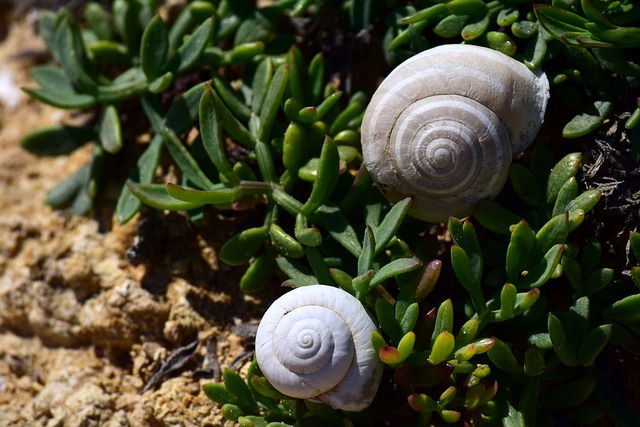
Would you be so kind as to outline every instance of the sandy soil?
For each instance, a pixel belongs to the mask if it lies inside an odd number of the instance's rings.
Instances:
[[[238,272],[217,263],[216,252],[225,237],[225,218],[210,218],[203,228],[196,228],[180,215],[149,214],[120,228],[108,213],[91,219],[72,217],[65,211],[54,211],[43,203],[47,189],[84,163],[90,155],[90,146],[65,157],[37,158],[21,149],[19,142],[26,131],[72,119],[69,113],[47,107],[32,100],[14,88],[31,84],[27,68],[46,52],[34,29],[33,18],[26,17],[11,24],[7,38],[0,42],[0,426],[212,426],[222,424],[217,408],[201,393],[201,386],[216,377],[251,345],[251,328],[241,327],[256,321],[264,309],[259,300],[237,293]],[[170,371],[146,391],[140,393],[162,366]],[[183,357],[169,358],[178,349]]]

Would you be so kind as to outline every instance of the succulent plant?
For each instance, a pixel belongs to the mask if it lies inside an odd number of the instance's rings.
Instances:
[[[32,133],[24,138],[23,147],[38,155],[61,155],[95,140],[92,162],[49,191],[48,202],[56,207],[71,203],[74,214],[88,213],[107,174],[104,165],[111,155],[127,157],[135,165],[121,191],[115,213],[119,222],[129,221],[144,204],[156,209],[182,211],[194,222],[203,223],[206,208],[222,212],[251,211],[254,218],[222,246],[218,257],[227,264],[246,268],[239,285],[244,292],[256,292],[277,276],[290,288],[319,283],[343,288],[371,312],[380,330],[371,336],[371,344],[386,369],[373,405],[359,413],[343,412],[315,402],[285,396],[270,385],[254,361],[245,380],[231,369],[224,372],[223,384],[207,384],[203,391],[220,406],[224,417],[241,425],[425,425],[447,423],[522,425],[608,421],[636,426],[639,418],[626,407],[621,392],[605,380],[601,361],[612,348],[638,355],[640,234],[630,229],[628,275],[607,265],[606,240],[582,225],[588,217],[597,218],[601,190],[586,188],[582,174],[582,155],[573,144],[564,146],[553,128],[510,166],[508,184],[494,201],[482,201],[467,219],[450,218],[445,226],[425,223],[405,215],[413,201],[408,197],[392,205],[381,195],[362,163],[359,128],[369,99],[367,91],[350,91],[328,72],[328,56],[299,32],[301,20],[331,15],[340,34],[381,51],[390,66],[445,39],[489,46],[523,61],[528,67],[546,72],[552,82],[550,109],[564,101],[579,110],[564,128],[563,137],[582,137],[596,130],[637,83],[636,65],[628,61],[630,49],[637,46],[638,7],[630,2],[554,1],[551,6],[509,1],[453,0],[448,2],[276,1],[264,7],[252,1],[192,1],[178,9],[174,18],[160,18],[157,2],[116,0],[110,12],[90,2],[81,25],[67,12],[42,14],[40,29],[57,64],[34,67],[33,75],[40,88],[24,89],[35,98],[58,107],[92,111],[91,120],[84,126],[59,125]],[[626,125],[633,129],[640,115],[634,103]],[[143,128],[124,125],[135,110]],[[125,147],[143,134],[150,143]]]

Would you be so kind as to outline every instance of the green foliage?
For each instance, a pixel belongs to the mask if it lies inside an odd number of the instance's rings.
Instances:
[[[103,148],[95,153],[108,157],[121,151],[125,140],[137,138],[119,123],[129,100],[141,100],[157,134],[167,126],[178,137],[201,118],[193,115],[195,99],[183,99],[186,105],[174,98],[168,117],[160,106],[160,95],[180,87],[180,82],[208,69],[212,93],[204,106],[205,113],[238,142],[252,149],[257,145],[264,180],[276,183],[276,171],[270,170],[266,147],[275,144],[275,169],[282,163],[289,174],[286,185],[293,188],[295,180],[314,182],[319,171],[323,173],[311,199],[303,202],[302,213],[308,217],[329,198],[336,167],[342,172],[359,157],[357,127],[367,100],[364,94],[353,94],[344,107],[341,93],[325,86],[324,57],[318,54],[306,65],[292,35],[281,26],[282,19],[335,13],[343,23],[357,31],[370,28],[386,15],[383,48],[391,65],[439,42],[436,37],[484,45],[521,59],[532,69],[545,71],[553,85],[552,98],[566,103],[575,114],[565,127],[562,135],[570,139],[595,131],[612,112],[615,100],[636,84],[640,70],[627,53],[640,43],[639,13],[631,2],[555,1],[550,5],[534,5],[530,2],[459,0],[444,2],[417,2],[413,7],[394,1],[384,3],[348,1],[339,6],[316,0],[281,0],[268,7],[259,7],[252,1],[193,1],[188,3],[173,21],[166,22],[157,14],[158,0],[118,0],[107,10],[97,3],[88,3],[81,26],[68,11],[43,13],[38,27],[56,63],[33,67],[32,74],[39,87],[23,88],[28,94],[42,102],[64,109],[92,109],[98,117],[82,127],[58,126],[38,130],[24,137],[23,147],[37,155],[62,155],[91,141]],[[144,186],[123,186],[116,214],[119,222],[129,221],[141,207],[140,199],[157,207],[184,209],[188,205],[175,203],[157,188],[150,187],[160,156],[159,142],[139,161],[130,174],[130,181]],[[100,169],[103,159],[89,162],[90,174],[75,174],[76,185],[65,185],[66,191],[53,190],[54,206],[74,205],[75,214],[88,214],[105,177]],[[250,190],[244,195],[244,184],[238,192],[225,195],[239,205],[251,207],[264,192]],[[243,74],[242,88],[232,88],[224,74],[233,69]],[[196,160],[205,174],[218,173],[225,179],[229,170],[217,170]],[[632,129],[640,120],[639,107],[625,124]],[[282,110],[289,121],[283,140],[280,133]],[[331,142],[321,151],[325,135],[337,145],[340,163]],[[180,169],[190,161],[175,159]],[[288,69],[273,73],[285,62]],[[184,156],[168,147],[170,155]],[[209,134],[202,140],[215,141]],[[267,88],[273,89],[265,100]]]
[[[532,70],[543,69],[554,86],[552,94],[563,100],[575,115],[564,127],[563,134],[564,138],[576,138],[594,131],[611,115],[614,100],[636,84],[640,68],[633,60],[630,49],[640,45],[640,17],[637,6],[630,1],[560,0],[545,4],[529,2],[466,0],[453,0],[429,5],[419,10],[407,6],[398,20],[389,22],[384,45],[393,54],[390,59],[396,62],[428,48],[435,42],[433,35],[456,41],[460,40],[489,47],[520,59]],[[640,117],[640,111],[626,123],[628,128],[634,127]],[[616,79],[619,85],[609,84]]]
[[[209,398],[220,406],[222,415],[228,420],[236,422],[241,426],[251,427],[255,426],[274,427],[340,425],[353,425],[349,415],[332,409],[326,405],[294,399],[284,395],[273,388],[262,375],[255,360],[250,366],[247,375],[248,381],[244,381],[239,374],[232,370],[228,369],[223,372],[223,383],[210,383],[203,386],[203,391]]]
[[[551,153],[540,147],[532,155],[529,167],[523,164],[514,165],[511,176],[512,190],[523,200],[519,210],[510,213],[493,201],[479,206],[472,220],[449,219],[448,229],[452,239],[451,266],[459,287],[448,285],[447,298],[434,308],[431,299],[441,278],[441,261],[421,262],[403,241],[405,230],[401,227],[409,200],[398,203],[382,217],[376,229],[366,226],[354,273],[330,268],[330,275],[338,285],[357,296],[375,315],[381,330],[372,335],[372,344],[390,373],[394,388],[401,391],[406,403],[416,412],[413,421],[423,426],[431,423],[483,422],[490,425],[501,422],[520,425],[555,416],[568,408],[577,413],[583,413],[584,404],[589,399],[593,417],[600,419],[608,414],[607,403],[594,404],[592,396],[598,391],[595,361],[604,348],[611,344],[615,330],[638,332],[638,294],[632,293],[620,298],[610,291],[614,271],[599,266],[601,250],[598,241],[592,240],[580,248],[569,239],[599,199],[600,193],[592,190],[580,191],[575,181],[581,167],[581,155],[574,153],[564,156],[546,175],[533,173],[552,159]],[[281,269],[295,286],[314,283],[319,276],[315,271],[281,254]],[[400,407],[403,403],[383,389],[380,393]],[[356,421],[373,417],[374,409],[366,409]],[[631,238],[632,251],[638,249],[638,238],[635,232]],[[478,231],[491,234],[483,239],[478,238]],[[632,344],[638,339],[625,335]]]
[[[136,155],[115,209],[119,223],[133,219],[143,203],[159,210],[185,211],[195,223],[205,207],[223,211],[253,211],[257,220],[236,232],[220,249],[219,259],[230,265],[247,267],[238,284],[244,292],[257,292],[276,275],[289,287],[319,283],[338,286],[357,297],[375,318],[380,330],[372,335],[372,345],[385,365],[385,379],[373,406],[360,413],[344,413],[320,404],[284,396],[270,385],[253,362],[245,382],[236,372],[225,370],[222,384],[207,384],[203,391],[220,406],[223,417],[244,426],[371,425],[375,422],[408,425],[454,424],[515,425],[549,424],[556,418],[580,424],[611,419],[634,426],[640,422],[620,408],[620,391],[606,382],[597,360],[612,345],[637,354],[640,350],[640,232],[630,232],[627,273],[608,267],[602,244],[583,224],[603,194],[598,190],[584,188],[581,153],[570,153],[559,160],[542,143],[512,166],[505,198],[479,203],[470,218],[448,220],[448,241],[435,242],[433,233],[446,234],[405,216],[412,201],[406,198],[392,206],[382,198],[362,164],[359,128],[369,97],[364,92],[342,93],[326,74],[325,54],[303,50],[294,44],[292,19],[333,16],[345,34],[384,32],[383,49],[390,66],[444,39],[485,45],[520,59],[532,69],[546,72],[553,84],[551,101],[564,101],[577,111],[563,130],[564,137],[577,137],[593,131],[610,115],[615,101],[637,83],[638,67],[627,58],[638,43],[639,10],[633,3],[562,0],[539,6],[523,1],[456,0],[441,2],[279,0],[265,8],[252,1],[189,1],[174,20],[165,22],[157,13],[158,1],[115,0],[110,11],[90,2],[80,24],[68,12],[44,13],[38,27],[56,63],[34,67],[31,73],[40,87],[24,89],[34,98],[60,108],[90,110],[93,118],[83,126],[60,125],[34,131],[23,139],[24,148],[39,156],[65,155],[93,141],[93,160],[53,187],[46,199],[54,207],[70,206],[74,214],[88,214],[106,177],[106,162]],[[158,183],[168,161],[175,167],[176,182]],[[150,143],[130,148],[129,141],[151,132]],[[640,122],[640,108],[628,119],[628,129]],[[132,115],[151,129],[127,126]]]
[[[64,109],[93,109],[99,118],[82,127],[58,126],[38,130],[24,137],[23,146],[36,155],[48,156],[66,154],[92,140],[99,149],[94,150],[98,157],[119,152],[125,139],[131,139],[136,135],[124,135],[121,126],[122,110],[130,99],[141,100],[146,114],[160,140],[153,140],[129,176],[134,188],[124,186],[118,204],[117,215],[119,222],[126,222],[136,214],[142,203],[133,194],[139,189],[134,184],[151,184],[164,144],[183,172],[199,174],[189,153],[171,144],[173,135],[180,135],[188,129],[195,119],[193,102],[199,101],[204,87],[190,89],[175,100],[165,115],[160,104],[160,94],[169,90],[191,73],[207,68],[213,71],[222,66],[239,66],[270,49],[285,51],[289,45],[276,46],[273,40],[274,30],[265,20],[264,25],[270,31],[245,42],[239,35],[241,19],[257,11],[254,6],[231,8],[227,2],[212,3],[199,1],[189,3],[169,28],[156,13],[158,1],[114,1],[109,12],[96,3],[88,3],[85,12],[86,26],[80,26],[68,11],[42,13],[38,27],[56,63],[34,67],[31,74],[40,87],[23,89],[31,96],[42,102]],[[93,201],[104,178],[101,169],[102,159],[95,157],[88,165],[90,172],[73,174],[72,183],[63,181],[64,192],[56,186],[47,199],[56,207],[72,204],[74,214],[88,214],[93,208]],[[184,209],[189,205],[172,206],[168,197],[155,189],[145,193],[146,201],[155,206]],[[228,44],[228,40],[235,40],[230,49],[222,50],[217,45]],[[210,183],[197,178],[194,184]]]

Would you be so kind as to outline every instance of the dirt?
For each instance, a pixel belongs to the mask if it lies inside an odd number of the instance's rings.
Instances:
[[[72,217],[66,210],[55,211],[43,204],[46,193],[53,184],[86,163],[92,148],[87,146],[65,157],[37,158],[20,148],[20,138],[33,129],[77,119],[70,113],[43,106],[15,88],[34,85],[28,74],[29,67],[47,53],[35,30],[33,13],[13,21],[4,40],[0,41],[0,426],[213,426],[223,424],[217,407],[200,391],[203,384],[210,382],[252,347],[250,329],[274,295],[260,294],[265,302],[238,292],[237,283],[240,272],[219,264],[215,254],[226,237],[228,219],[211,216],[200,229],[180,215],[146,212],[122,227],[113,219]],[[240,370],[248,361],[233,364]]]

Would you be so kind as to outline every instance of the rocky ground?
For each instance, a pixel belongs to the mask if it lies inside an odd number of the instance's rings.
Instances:
[[[196,228],[180,215],[148,214],[120,228],[112,218],[113,206],[91,218],[72,217],[65,211],[54,211],[43,203],[47,189],[88,160],[90,146],[64,157],[37,158],[22,150],[19,144],[22,135],[36,128],[73,119],[70,114],[38,104],[16,88],[31,84],[27,68],[47,55],[35,31],[33,14],[28,14],[8,25],[5,38],[0,40],[0,426],[214,426],[222,423],[216,407],[201,392],[201,386],[217,377],[221,370],[232,365],[240,370],[247,361],[237,360],[251,347],[253,324],[265,309],[261,301],[237,292],[238,272],[217,263],[216,251],[225,239],[230,219],[211,217],[202,228]],[[261,293],[259,297],[269,300],[274,296]]]

